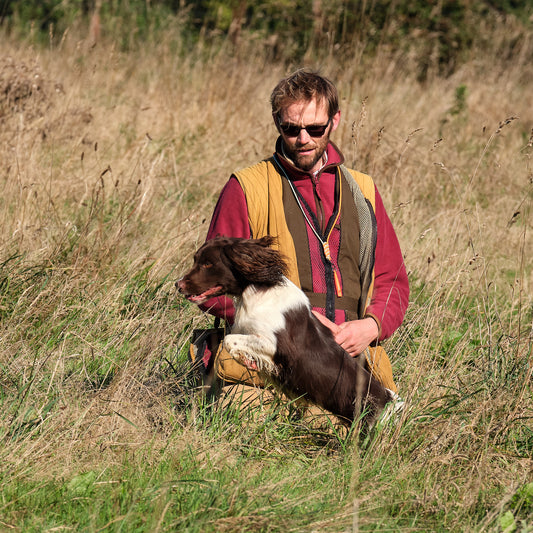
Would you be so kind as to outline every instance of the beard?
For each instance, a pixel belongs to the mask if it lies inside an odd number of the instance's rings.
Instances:
[[[312,170],[315,166],[322,158],[329,142],[329,134],[327,134],[322,137],[305,144],[306,145],[300,145],[295,143],[288,145],[284,139],[283,142],[283,146],[285,154],[293,163],[300,170],[308,172]]]

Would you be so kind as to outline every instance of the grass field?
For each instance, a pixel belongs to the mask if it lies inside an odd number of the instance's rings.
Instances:
[[[373,62],[328,60],[317,66],[339,84],[343,121],[333,140],[343,148],[348,164],[374,177],[399,236],[411,282],[411,303],[404,325],[387,344],[406,409],[398,422],[367,442],[338,430],[333,422],[298,419],[283,401],[256,409],[236,401],[230,406],[211,405],[192,393],[185,356],[191,331],[212,321],[175,293],[174,282],[191,263],[193,250],[203,241],[217,195],[231,172],[271,154],[276,136],[267,104],[270,90],[293,67],[270,63],[258,52],[238,53],[206,47],[185,52],[165,41],[127,55],[105,40],[92,47],[68,34],[53,51],[0,37],[0,44],[0,426],[0,531],[321,531],[533,531],[533,262],[533,65],[528,47],[507,56],[487,51],[447,78],[431,77],[418,84],[407,63],[390,54],[378,54]]]

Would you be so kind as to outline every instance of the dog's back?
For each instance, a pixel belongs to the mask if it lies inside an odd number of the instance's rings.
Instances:
[[[301,396],[350,422],[361,412],[366,409],[370,418],[379,412],[391,398],[390,394],[364,367],[362,356],[353,359],[335,340],[331,331],[325,326],[306,308],[300,307],[285,313],[285,328],[277,332],[277,349],[274,359],[275,366],[280,370],[275,379],[283,390],[292,397]]]

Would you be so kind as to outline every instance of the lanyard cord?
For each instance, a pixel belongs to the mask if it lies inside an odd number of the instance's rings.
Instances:
[[[337,210],[332,224],[331,219],[326,229],[327,235],[324,240],[313,223],[310,221],[305,209],[302,205],[303,200],[312,216],[312,213],[304,198],[300,196],[294,185],[288,176],[285,170],[279,161],[276,154],[274,154],[274,159],[288,183],[300,209],[308,225],[321,244],[326,259],[332,271],[336,294],[339,298],[343,295],[342,286],[340,282],[340,278],[332,259],[329,244],[329,240],[331,236],[332,232],[340,217],[342,201],[342,187],[338,179],[338,174],[336,171],[336,186],[339,185],[338,201]]]

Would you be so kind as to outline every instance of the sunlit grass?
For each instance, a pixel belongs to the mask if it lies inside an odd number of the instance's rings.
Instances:
[[[0,99],[6,86],[19,86],[18,100],[1,100],[0,297],[0,526],[28,532],[56,529],[152,531],[348,531],[352,530],[499,531],[507,519],[525,532],[533,511],[526,487],[532,473],[532,241],[531,236],[533,95],[525,80],[532,66],[501,63],[489,56],[445,79],[430,79],[422,86],[391,57],[362,72],[360,65],[330,63],[322,69],[340,85],[343,123],[334,140],[344,151],[348,164],[374,176],[402,245],[412,285],[411,305],[404,325],[387,345],[407,407],[398,423],[366,441],[337,430],[331,422],[298,417],[283,402],[261,407],[217,405],[194,395],[185,357],[191,332],[211,320],[175,294],[174,281],[190,265],[195,248],[204,240],[216,196],[232,171],[271,154],[276,137],[268,107],[269,92],[287,68],[217,50],[186,56],[172,54],[164,43],[128,56],[105,41],[90,49],[67,37],[59,50],[42,51],[1,38]]]

